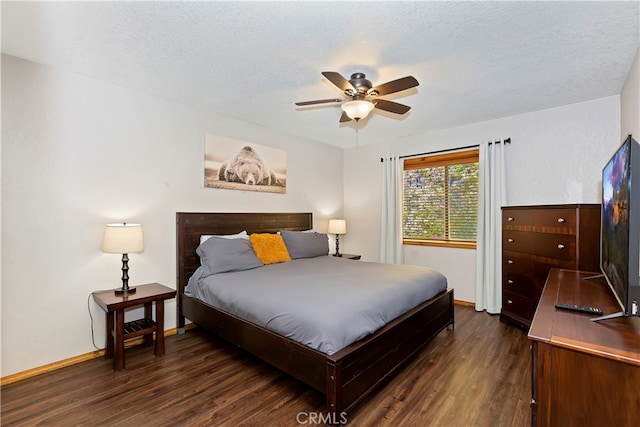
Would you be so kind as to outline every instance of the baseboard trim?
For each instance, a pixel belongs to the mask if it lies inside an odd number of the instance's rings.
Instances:
[[[83,354],[59,361],[50,363],[39,367],[34,368],[4,377],[0,378],[0,387],[23,380],[30,378],[49,372],[89,360],[104,356],[106,350],[100,349],[87,353]],[[125,342],[125,348],[129,348],[143,343],[143,336],[135,339]],[[164,332],[165,337],[177,334],[177,328],[172,329],[169,329]],[[188,324],[184,329],[190,329],[196,326],[193,324]]]
[[[463,306],[475,307],[475,302],[466,301],[454,299],[454,304],[460,305]]]

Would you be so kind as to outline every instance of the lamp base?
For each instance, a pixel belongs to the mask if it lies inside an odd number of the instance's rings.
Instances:
[[[133,288],[119,288],[114,290],[116,296],[117,295],[124,295],[133,294],[136,292],[136,288],[135,287]]]
[[[129,271],[128,263],[129,259],[127,253],[124,253],[122,259],[122,284],[123,284],[121,288],[115,289],[115,295],[124,295],[133,294],[136,292],[136,288],[130,288],[128,284],[129,280],[128,269]]]

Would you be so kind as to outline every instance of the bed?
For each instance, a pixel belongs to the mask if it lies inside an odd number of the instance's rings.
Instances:
[[[179,333],[183,333],[187,319],[260,358],[322,393],[326,396],[327,410],[339,419],[340,413],[347,412],[384,380],[390,377],[414,354],[443,329],[452,329],[454,323],[453,290],[447,289],[396,318],[375,332],[330,354],[318,350],[281,335],[186,294],[185,289],[190,278],[200,266],[200,260],[196,252],[202,235],[222,235],[238,233],[245,230],[249,233],[275,233],[281,231],[303,231],[313,228],[312,213],[186,213],[180,212],[176,214],[177,226],[177,324]]]

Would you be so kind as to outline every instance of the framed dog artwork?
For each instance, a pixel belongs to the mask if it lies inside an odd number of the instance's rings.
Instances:
[[[236,190],[278,193],[286,193],[286,151],[266,146],[215,135],[207,134],[205,138],[204,169],[204,187],[220,188]]]

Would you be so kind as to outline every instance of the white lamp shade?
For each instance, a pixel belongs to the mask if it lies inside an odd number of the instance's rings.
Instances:
[[[375,107],[373,103],[369,101],[363,100],[353,100],[343,103],[341,106],[342,110],[352,119],[356,119],[357,120],[365,118]]]
[[[329,220],[328,231],[329,234],[346,234],[346,221],[342,219],[331,219],[333,220]]]
[[[124,223],[120,224],[107,224],[105,227],[102,249],[103,252],[108,253],[113,253],[124,254],[140,252],[144,251],[143,235],[142,226],[139,224],[129,224]]]

